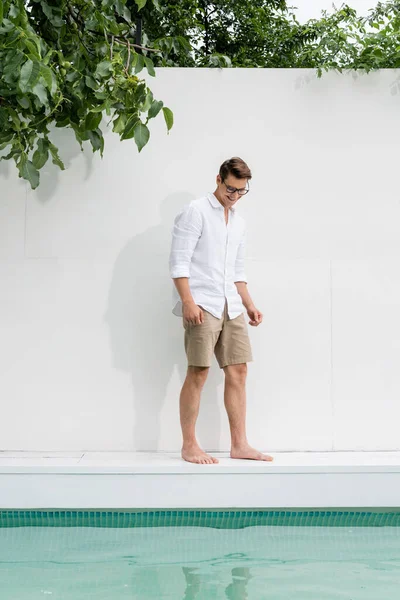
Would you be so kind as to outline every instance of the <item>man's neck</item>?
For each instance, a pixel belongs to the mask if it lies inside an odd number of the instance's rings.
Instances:
[[[218,201],[224,209],[224,213],[226,218],[228,214],[231,209],[231,207],[226,207],[220,200],[216,192],[217,191],[214,191],[214,195]]]

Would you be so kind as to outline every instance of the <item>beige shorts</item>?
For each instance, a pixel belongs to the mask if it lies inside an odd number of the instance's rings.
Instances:
[[[248,334],[246,321],[243,313],[234,319],[229,318],[227,310],[227,302],[220,320],[202,308],[204,317],[203,323],[195,325],[182,321],[185,330],[184,341],[185,349],[188,360],[188,366],[210,367],[214,352],[220,368],[233,364],[246,363],[253,360],[250,342]]]

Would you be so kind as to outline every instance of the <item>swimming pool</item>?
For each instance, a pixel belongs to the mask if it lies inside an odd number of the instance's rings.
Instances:
[[[31,600],[45,597],[65,600],[196,599],[313,600],[355,600],[398,599],[400,580],[400,513],[396,509],[367,511],[363,510],[247,510],[70,511],[66,510],[24,511],[9,510],[0,511],[0,600]]]

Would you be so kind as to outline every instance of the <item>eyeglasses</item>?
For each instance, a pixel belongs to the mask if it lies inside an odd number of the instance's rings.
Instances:
[[[224,183],[224,184],[228,193],[231,194],[238,192],[239,196],[242,196],[248,193],[249,191],[249,183],[248,183],[246,188],[236,188],[229,186],[228,187],[224,181],[221,182]]]

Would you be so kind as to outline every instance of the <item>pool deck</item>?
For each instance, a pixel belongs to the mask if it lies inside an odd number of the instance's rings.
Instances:
[[[265,462],[231,459],[228,453],[211,453],[219,459],[219,464],[199,465],[184,462],[178,453],[116,452],[41,452],[4,451],[0,453],[0,509],[38,509],[59,508],[82,509],[96,508],[119,509],[190,508],[268,508],[342,507],[351,508],[400,507],[400,452],[269,452],[274,458],[274,462]]]

